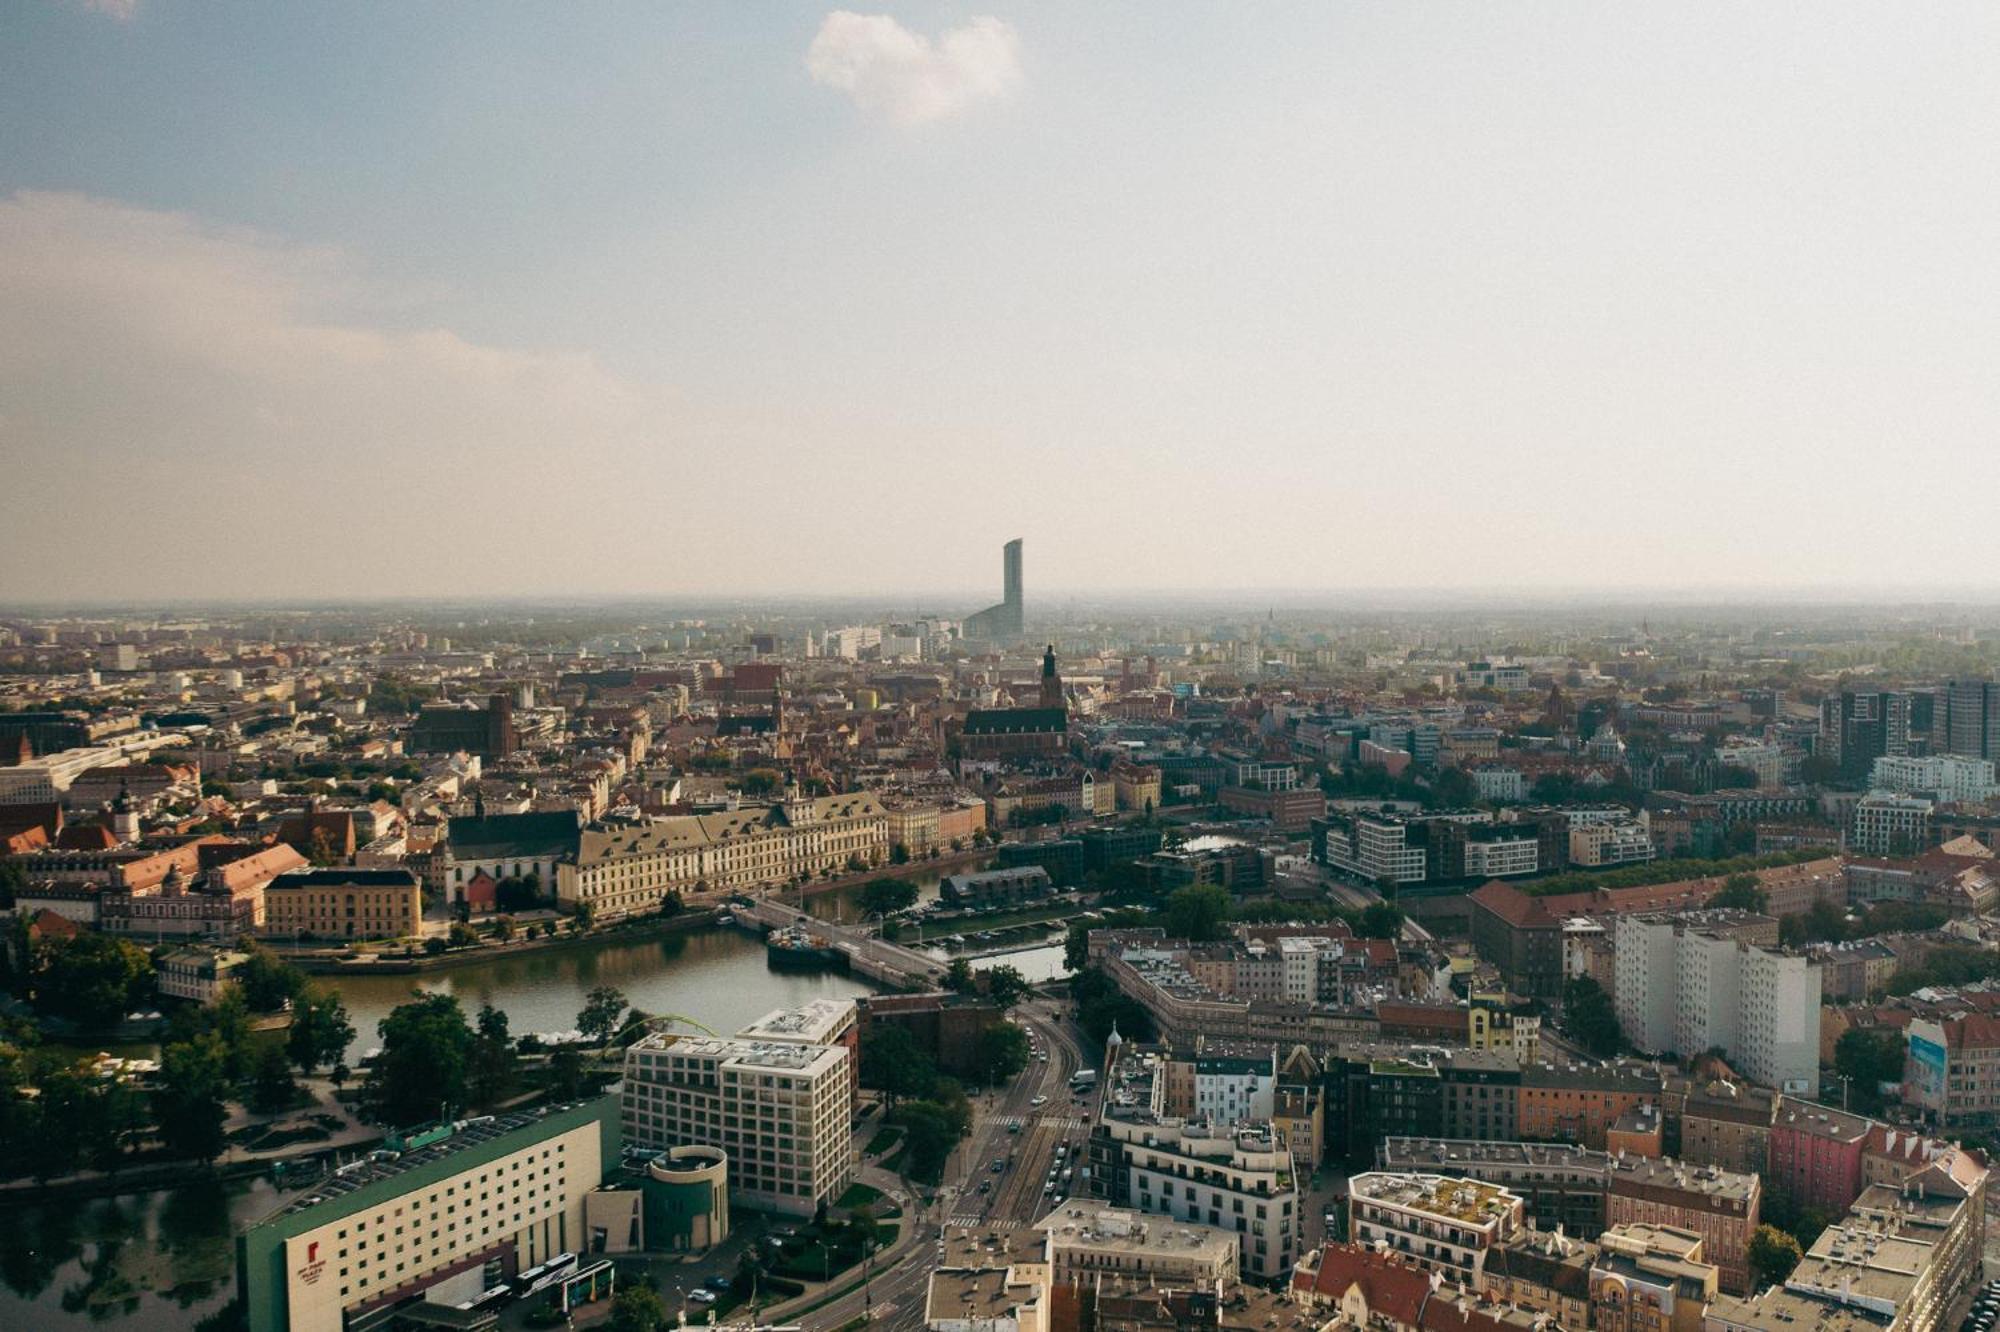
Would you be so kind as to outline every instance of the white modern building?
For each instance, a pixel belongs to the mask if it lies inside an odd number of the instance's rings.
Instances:
[[[625,1054],[622,1124],[625,1144],[662,1150],[691,1143],[719,1147],[729,1154],[732,1198],[750,1207],[810,1216],[821,1203],[832,1204],[852,1181],[855,1168],[851,1125],[854,1106],[849,1051],[844,1045],[800,1041],[654,1034],[636,1043]]]
[[[1758,1083],[1808,1097],[1818,1093],[1818,1012],[1822,983],[1817,959],[1749,943],[1727,927],[1729,922],[1709,912],[1623,916],[1614,925],[1614,999],[1624,1036],[1647,1054],[1693,1055],[1720,1048],[1740,1072]]]
[[[1862,855],[1883,856],[1913,855],[1922,850],[1928,839],[1934,804],[1930,799],[1872,791],[1856,803],[1849,849]]]
[[[1886,756],[1876,759],[1871,770],[1870,785],[1876,791],[1903,795],[1926,794],[1946,803],[1979,803],[2000,792],[2000,784],[1996,784],[1994,762],[1990,759],[1937,755],[1928,757]]]

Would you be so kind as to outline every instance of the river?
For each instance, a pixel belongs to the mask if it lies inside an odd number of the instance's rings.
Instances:
[[[11,1208],[0,1214],[0,1329],[90,1322],[143,1332],[186,1329],[227,1302],[234,1292],[234,1230],[274,1209],[278,1196],[268,1183],[255,1181]],[[414,976],[342,976],[329,978],[342,993],[357,1033],[348,1062],[379,1043],[375,1025],[414,990],[455,994],[471,1016],[487,1000],[507,1012],[514,1034],[571,1029],[590,989],[615,985],[632,1005],[652,1014],[681,1014],[725,1034],[770,1011],[820,997],[852,997],[873,991],[870,985],[844,975],[771,970],[760,940],[740,930],[709,929],[633,942],[594,943]],[[1012,963],[1033,981],[1063,975],[1063,948],[1059,943],[975,960],[975,966]],[[919,887],[935,897],[935,878]]]

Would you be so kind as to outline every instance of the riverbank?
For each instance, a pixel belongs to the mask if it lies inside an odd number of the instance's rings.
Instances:
[[[785,886],[776,895],[780,900],[797,898],[803,901],[828,894],[854,890],[877,879],[888,878],[900,880],[946,874],[991,858],[997,854],[997,847],[987,846],[943,855],[935,859],[914,859],[902,865],[892,864],[844,875],[836,879],[813,881],[801,886]]]
[[[310,952],[278,950],[279,955],[309,974],[340,976],[389,976],[418,975],[475,965],[554,954],[607,944],[636,942],[705,928],[716,923],[717,909],[690,910],[672,917],[656,917],[620,923],[580,933],[563,933],[536,939],[519,938],[505,943],[488,943],[435,955],[419,954],[415,956],[366,954],[354,959],[327,955],[323,950]]]

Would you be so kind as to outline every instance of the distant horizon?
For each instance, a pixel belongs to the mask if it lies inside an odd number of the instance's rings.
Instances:
[[[1785,608],[1921,611],[2000,611],[2000,584],[1956,589],[1931,585],[1852,586],[1807,584],[1795,586],[1644,587],[1640,586],[1566,587],[1392,586],[1316,589],[1295,587],[1051,589],[1037,596],[1031,586],[1024,603],[1031,623],[1039,612],[1076,605],[1110,609],[1125,607],[1157,613],[1160,601],[1204,613],[1224,608],[1253,615],[1267,609],[1295,611],[1362,606],[1370,610],[1586,609],[1643,609],[1650,605],[1679,610]],[[980,591],[735,592],[621,592],[595,590],[570,594],[401,593],[375,597],[317,595],[165,598],[0,599],[0,617],[203,609],[207,610],[302,611],[457,607],[530,610],[660,608],[873,607],[900,614],[962,620],[984,607]]]

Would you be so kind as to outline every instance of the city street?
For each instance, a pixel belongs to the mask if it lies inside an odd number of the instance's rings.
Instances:
[[[941,1254],[938,1239],[943,1226],[1029,1226],[1054,1205],[1042,1187],[1057,1144],[1069,1142],[1073,1158],[1088,1128],[1086,1104],[1070,1094],[1068,1079],[1084,1063],[1083,1050],[1060,1017],[1062,1001],[1036,998],[1024,1002],[1014,1012],[1048,1060],[1032,1056],[1029,1068],[1007,1088],[975,1099],[973,1131],[947,1162],[943,1183],[928,1206],[914,1205],[905,1222],[914,1241],[898,1258],[879,1266],[864,1287],[795,1319],[811,1330],[834,1328],[867,1311],[879,1325],[904,1332],[921,1327],[929,1278]],[[997,1173],[991,1168],[995,1159],[1008,1163]]]

